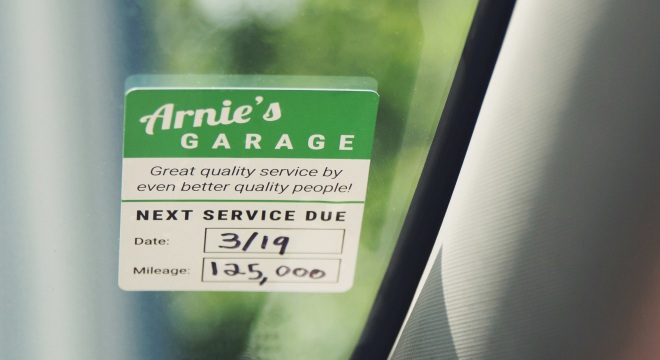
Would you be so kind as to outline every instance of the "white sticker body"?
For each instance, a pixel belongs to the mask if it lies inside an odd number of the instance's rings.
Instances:
[[[378,97],[373,79],[363,78],[228,77],[214,78],[221,86],[195,86],[210,79],[144,76],[128,79],[136,85],[126,92],[119,268],[119,287],[131,291],[219,291],[342,292],[351,288],[354,280],[374,134]],[[164,86],[167,81],[178,86]]]
[[[357,256],[369,165],[369,160],[306,159],[229,159],[160,158],[156,159],[124,159],[124,173],[119,284],[125,290],[226,291],[293,291],[339,292],[351,289]],[[294,176],[291,171],[304,169],[305,176]],[[163,169],[178,169],[164,175]]]

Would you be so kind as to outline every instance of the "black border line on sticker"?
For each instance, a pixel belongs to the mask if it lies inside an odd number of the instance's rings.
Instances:
[[[205,228],[204,245],[204,254],[226,254],[245,255],[243,254],[259,255],[263,254],[268,255],[278,254],[278,251],[262,251],[252,252],[244,251],[246,252],[228,250],[220,251],[211,251],[207,250],[208,234],[208,230],[249,230],[253,231],[260,230],[282,230],[286,231],[290,230],[313,231],[341,231],[340,249],[339,252],[318,253],[310,252],[288,252],[280,258],[287,259],[298,259],[298,257],[293,258],[284,256],[293,255],[308,255],[321,256],[326,255],[330,256],[343,255],[343,249],[345,241],[345,235],[346,229],[342,228],[276,228],[278,227],[264,228],[238,227],[209,227]]]

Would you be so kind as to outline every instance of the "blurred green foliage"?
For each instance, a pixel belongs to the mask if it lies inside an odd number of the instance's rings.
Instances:
[[[476,4],[476,0],[194,0],[150,1],[136,0],[147,34],[154,37],[145,41],[155,44],[153,53],[145,55],[159,73],[371,76],[379,82],[380,104],[355,283],[351,290],[342,294],[277,293],[171,293],[168,298],[170,333],[177,358],[202,359],[232,359],[248,356],[261,359],[344,359],[349,357],[361,333],[394,247],[452,80]]]

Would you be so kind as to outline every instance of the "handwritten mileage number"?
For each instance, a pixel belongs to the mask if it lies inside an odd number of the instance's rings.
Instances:
[[[340,260],[336,259],[237,259],[215,258],[204,258],[202,282],[251,282],[263,285],[268,282],[277,283],[337,283],[339,274]]]
[[[266,228],[262,229],[230,228],[207,228],[205,236],[205,253],[223,253],[227,255],[214,258],[205,258],[203,262],[203,271],[202,282],[254,283],[260,286],[269,283],[338,283],[341,260],[324,258],[316,259],[314,255],[342,255],[345,229],[286,229]],[[308,254],[311,258],[298,258]],[[252,255],[261,255],[257,259]]]

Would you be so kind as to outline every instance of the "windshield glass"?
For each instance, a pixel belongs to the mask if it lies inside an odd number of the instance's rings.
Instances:
[[[131,0],[116,2],[76,2],[55,5],[48,2],[15,0],[3,5],[0,41],[4,52],[0,73],[4,79],[0,99],[3,110],[0,165],[6,170],[0,188],[0,229],[2,274],[0,352],[1,358],[190,359],[347,359],[360,336],[393,251],[454,76],[476,5],[476,0],[337,1],[333,0],[181,0],[175,1]],[[370,77],[378,82],[379,103],[354,283],[349,292],[337,293],[191,292],[124,292],[117,287],[124,88],[125,78],[138,74],[333,76]]]

